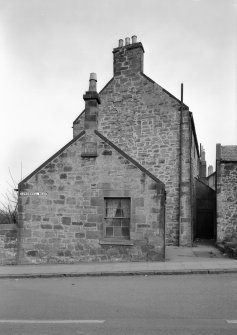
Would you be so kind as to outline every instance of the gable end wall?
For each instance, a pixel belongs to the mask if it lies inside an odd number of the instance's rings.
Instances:
[[[97,157],[82,157],[83,146],[87,138],[87,134],[73,143],[23,184],[19,198],[19,213],[21,221],[21,244],[20,253],[18,258],[21,264],[34,263],[72,263],[86,261],[133,261],[162,260],[164,256],[164,207],[165,198],[164,185],[160,182],[158,183],[99,137],[95,135],[97,143]],[[108,197],[123,197],[131,199],[131,216],[130,239],[128,243],[115,245],[103,242],[104,199]]]

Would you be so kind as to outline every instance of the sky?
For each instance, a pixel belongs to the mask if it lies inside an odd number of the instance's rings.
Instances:
[[[96,72],[98,77],[97,87],[99,92],[113,76],[113,48],[118,47],[118,39],[137,35],[138,41],[142,43],[145,50],[144,61],[144,73],[175,96],[180,99],[180,84],[184,83],[184,101],[193,114],[198,141],[205,147],[207,163],[215,166],[215,158],[216,142],[225,145],[237,145],[237,102],[236,98],[237,86],[237,0],[84,0],[0,0],[0,109],[1,113],[0,148],[0,202],[5,202],[6,195],[13,187],[13,179],[16,184],[72,139],[72,123],[84,108],[83,95],[88,88],[89,73]]]

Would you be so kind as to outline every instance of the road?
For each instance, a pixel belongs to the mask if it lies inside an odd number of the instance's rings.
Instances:
[[[47,279],[38,279],[0,280],[0,335],[34,335],[97,334],[106,335],[129,334],[196,335],[224,335],[237,334],[237,275],[233,274],[219,275],[147,276],[70,278]]]

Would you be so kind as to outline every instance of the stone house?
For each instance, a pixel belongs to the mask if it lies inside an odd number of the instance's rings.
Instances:
[[[159,260],[164,258],[165,243],[183,246],[192,246],[196,224],[196,181],[199,177],[201,163],[198,144],[193,117],[181,95],[181,100],[175,97],[144,74],[143,69],[144,48],[134,35],[130,44],[130,38],[119,41],[119,46],[113,49],[113,77],[98,94],[96,90],[96,75],[91,73],[89,89],[83,97],[85,101],[85,109],[73,123],[73,139],[19,184],[19,218],[21,227],[19,237],[19,259],[22,263],[33,262],[60,262],[124,260]]]
[[[125,47],[122,40],[119,41],[119,46],[113,50],[113,77],[100,92],[101,103],[99,110],[98,128],[101,132],[158,178],[164,182],[167,194],[166,215],[166,234],[168,243],[178,245],[191,245],[193,238],[193,228],[195,224],[195,185],[194,178],[199,176],[200,162],[199,149],[193,117],[187,105],[178,99],[143,73],[144,51],[142,43],[138,43],[136,36],[133,36],[131,45],[129,37],[125,39]],[[81,113],[73,124],[73,133],[76,137],[84,128],[84,113]]]
[[[222,146],[221,144],[217,144],[216,149],[216,184],[217,206],[217,242],[222,242],[226,241],[237,240],[237,145],[232,145]]]

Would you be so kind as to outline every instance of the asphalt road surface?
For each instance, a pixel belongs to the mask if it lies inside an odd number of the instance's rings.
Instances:
[[[92,334],[107,335],[128,334],[145,335],[149,334],[176,335],[237,335],[237,274],[222,275],[147,276],[70,278],[50,279],[38,279],[0,280],[0,335],[55,335],[80,334],[87,335]]]

